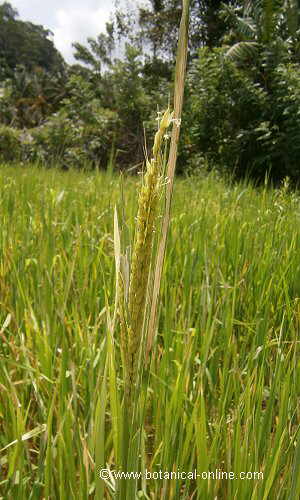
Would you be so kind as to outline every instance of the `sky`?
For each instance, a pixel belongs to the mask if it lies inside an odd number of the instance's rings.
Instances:
[[[105,30],[105,24],[109,19],[110,14],[114,9],[114,0],[12,0],[8,0],[19,13],[20,19],[42,25],[54,33],[54,44],[68,63],[74,62],[73,55],[72,42],[79,42],[85,44],[87,37],[94,37]],[[4,0],[0,0],[1,4]]]

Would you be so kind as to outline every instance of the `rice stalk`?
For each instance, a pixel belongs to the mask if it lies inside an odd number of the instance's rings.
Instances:
[[[154,340],[158,314],[157,307],[158,303],[161,279],[170,221],[171,205],[177,157],[178,144],[179,140],[185,81],[187,61],[188,43],[189,15],[189,0],[183,0],[182,14],[179,31],[179,36],[177,53],[175,73],[174,106],[173,119],[174,124],[172,131],[170,149],[167,170],[167,184],[165,206],[165,210],[163,218],[161,236],[156,258],[155,271],[150,314],[147,335],[146,358],[147,359],[152,349]]]

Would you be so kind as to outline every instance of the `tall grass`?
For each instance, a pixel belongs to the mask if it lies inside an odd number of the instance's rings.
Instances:
[[[260,480],[148,480],[115,482],[113,475],[105,482],[99,479],[98,466],[112,470],[123,461],[121,443],[132,437],[121,421],[123,384],[119,344],[110,336],[115,291],[113,222],[111,214],[119,196],[118,179],[100,174],[0,167],[1,208],[0,213],[0,338],[0,496],[4,499],[86,499],[97,498],[113,498],[125,491],[123,498],[135,498],[135,487],[140,498],[175,499],[205,498],[209,499],[297,499],[299,495],[299,419],[300,374],[299,351],[300,296],[299,231],[300,202],[297,195],[289,192],[287,186],[277,190],[255,189],[249,184],[230,186],[214,176],[177,180],[159,307],[158,335],[148,377],[142,380],[144,399],[140,405],[144,424],[140,438],[141,452],[136,459],[133,446],[126,466],[136,465],[140,470],[157,471],[193,470],[262,471],[265,477]],[[124,182],[128,230],[133,234],[137,184],[136,179],[128,178]]]

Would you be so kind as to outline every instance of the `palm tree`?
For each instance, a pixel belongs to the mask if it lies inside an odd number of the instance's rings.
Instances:
[[[36,67],[29,73],[24,66],[18,66],[9,80],[7,80],[8,99],[11,110],[11,117],[10,124],[19,127],[31,127],[39,125],[48,115],[58,110],[60,101],[65,97],[66,91],[66,75],[61,73],[49,73],[40,67]]]
[[[299,53],[299,0],[285,0],[284,2],[277,0],[245,0],[242,7],[234,7],[223,4],[223,16],[232,24],[232,34],[237,41],[231,46],[227,52],[227,56],[239,63],[249,62],[249,58],[256,62],[261,55],[264,62],[268,62],[276,66],[285,57],[298,59]]]

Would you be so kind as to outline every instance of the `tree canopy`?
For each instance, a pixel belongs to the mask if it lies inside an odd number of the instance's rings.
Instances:
[[[58,52],[50,38],[52,34],[51,31],[42,26],[27,22],[18,19],[18,11],[14,9],[10,3],[5,2],[0,7],[0,78],[2,80],[11,75],[18,65],[24,66],[27,70],[31,71],[37,66],[49,71],[54,71],[58,72],[62,70],[64,66],[64,62],[60,53]]]
[[[7,1],[0,6],[0,123],[7,128],[1,133],[7,144],[19,144],[18,153],[25,160],[60,162],[63,166],[86,163],[105,166],[114,160],[119,168],[136,167],[142,164],[156,125],[157,110],[164,109],[172,97],[174,65],[182,0],[152,0],[140,5],[132,0],[125,10],[119,7],[113,12],[104,32],[86,39],[86,43],[73,42],[76,64],[67,65],[53,45],[48,28],[19,20],[17,11]],[[300,96],[300,1],[295,0],[191,0],[189,59],[181,144],[179,148],[179,166],[181,170],[198,168],[203,165],[231,172],[240,177],[250,175],[262,181],[267,173],[277,181],[287,175],[295,180],[299,178],[298,152],[300,141],[300,122],[299,118]],[[12,156],[11,147],[7,156]]]

